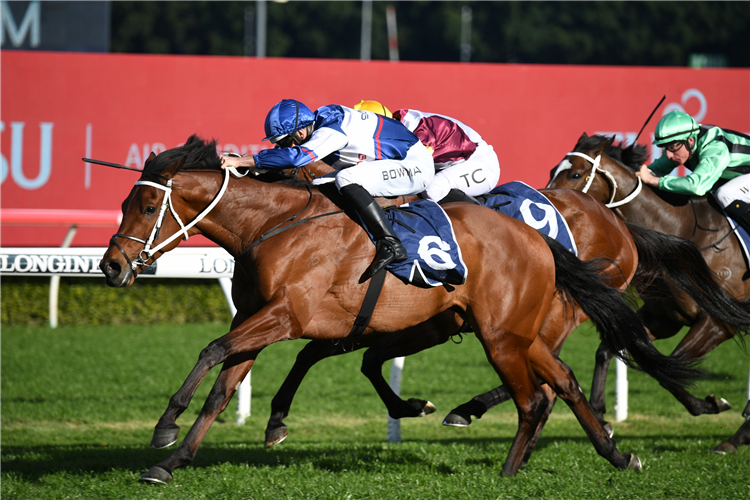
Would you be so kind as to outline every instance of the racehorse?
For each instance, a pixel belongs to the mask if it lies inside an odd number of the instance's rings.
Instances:
[[[142,269],[179,244],[179,238],[201,233],[236,257],[232,294],[237,310],[229,332],[204,348],[196,364],[156,425],[151,445],[160,449],[176,442],[179,430],[175,420],[182,414],[207,372],[220,363],[224,365],[195,423],[175,452],[140,476],[143,482],[169,483],[175,469],[189,465],[214,420],[224,408],[264,347],[278,341],[302,338],[328,340],[346,337],[368,286],[358,279],[373,257],[374,246],[365,232],[320,191],[284,183],[266,183],[250,178],[235,179],[221,167],[215,144],[191,135],[185,145],[148,157],[141,176],[122,205],[123,219],[100,264],[109,286],[130,286]],[[640,469],[640,461],[631,453],[620,453],[591,410],[572,373],[537,336],[560,288],[596,320],[600,335],[615,352],[626,350],[639,366],[668,385],[684,385],[700,374],[687,363],[663,356],[653,347],[636,315],[595,270],[596,265],[579,261],[560,245],[518,221],[480,206],[456,204],[447,208],[469,275],[463,285],[422,288],[407,285],[388,273],[379,300],[364,334],[401,331],[451,309],[458,312],[478,336],[492,365],[511,394],[519,415],[519,427],[502,469],[508,475],[516,474],[547,404],[539,385],[537,374],[569,405],[599,453],[619,469]],[[276,231],[287,223],[289,230]],[[307,218],[291,222],[304,213]]]
[[[562,214],[573,232],[581,259],[605,258],[611,263],[607,271],[611,285],[623,289],[631,282],[640,259],[639,281],[649,281],[654,273],[666,268],[668,273],[673,273],[686,292],[729,323],[741,327],[750,326],[750,313],[737,304],[715,281],[696,247],[687,241],[653,232],[638,226],[624,224],[606,207],[580,192],[564,189],[541,190]],[[272,447],[287,438],[288,430],[283,421],[289,413],[293,397],[306,374],[313,365],[324,358],[367,347],[362,364],[362,371],[369,379],[386,406],[391,418],[418,417],[434,412],[436,408],[428,401],[414,398],[404,401],[391,390],[382,375],[382,365],[388,359],[409,355],[445,342],[460,331],[463,322],[458,315],[443,314],[440,318],[384,338],[365,337],[337,342],[312,341],[301,350],[289,374],[273,399],[271,413],[266,430],[265,447]],[[472,416],[480,417],[491,408],[510,399],[508,392],[500,387],[476,397],[451,411],[444,421],[445,425],[464,427],[470,425]],[[550,349],[557,354],[568,335],[586,316],[569,310],[561,314],[549,314],[540,335]],[[325,173],[325,167],[309,165],[307,178]],[[551,399],[548,410],[554,405],[554,393],[547,392]],[[567,323],[560,322],[561,317],[571,318]]]
[[[701,249],[706,262],[728,291],[739,300],[746,300],[750,293],[750,280],[744,279],[747,270],[740,246],[728,221],[712,196],[689,196],[673,194],[643,186],[635,173],[647,157],[646,148],[642,146],[613,145],[615,138],[596,135],[591,137],[584,133],[579,139],[573,151],[553,170],[548,187],[583,190],[601,202],[608,204],[621,219],[644,226],[657,231],[693,241]],[[658,339],[674,336],[685,326],[690,326],[689,331],[670,356],[686,359],[699,359],[726,340],[737,337],[738,329],[704,310],[689,297],[674,288],[669,280],[664,280],[643,295],[645,302],[639,313],[651,335]],[[682,387],[672,392],[692,415],[719,413],[732,407],[724,400],[711,395],[704,399],[696,398]],[[604,381],[611,354],[601,347],[597,353],[597,365],[592,386],[591,405],[600,417],[604,410]],[[737,446],[750,443],[750,419],[734,436],[714,447],[712,451],[719,453],[737,453]],[[750,418],[750,400],[742,414]]]

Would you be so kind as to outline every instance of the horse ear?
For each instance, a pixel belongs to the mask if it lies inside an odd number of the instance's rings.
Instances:
[[[185,162],[185,158],[184,157],[176,162],[169,165],[162,170],[161,174],[166,177],[171,178],[181,169]]]
[[[583,132],[581,136],[579,138],[576,145],[577,146],[588,140],[589,137],[587,133],[585,132]]]
[[[144,170],[145,170],[149,163],[153,161],[156,157],[156,154],[152,151],[149,156],[144,163]]]
[[[595,146],[592,153],[592,156],[598,154],[604,154],[607,149],[611,147],[615,139],[615,135],[607,138],[603,141]]]

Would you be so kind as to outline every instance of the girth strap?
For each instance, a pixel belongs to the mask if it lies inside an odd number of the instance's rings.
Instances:
[[[384,283],[386,272],[384,267],[371,278],[360,310],[355,320],[352,328],[347,337],[352,337],[361,335],[369,323]]]

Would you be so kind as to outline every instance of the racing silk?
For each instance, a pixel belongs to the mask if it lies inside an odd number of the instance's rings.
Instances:
[[[398,109],[393,114],[394,118],[399,120],[411,131],[416,135],[423,144],[432,150],[436,169],[438,171],[458,161],[465,160],[472,155],[483,140],[478,133],[458,120],[442,115],[406,109]]]
[[[682,194],[702,196],[709,192],[719,179],[732,179],[744,174],[750,173],[750,137],[740,133],[710,125],[701,125],[692,155],[684,165],[693,172],[684,177],[670,176],[666,175],[675,168],[676,164],[664,155],[652,163],[648,167],[655,175],[660,176],[659,183],[659,188],[666,191]]]
[[[253,156],[258,167],[267,169],[300,167],[321,159],[335,169],[340,170],[360,163],[381,160],[403,160],[410,148],[420,140],[398,121],[367,111],[356,110],[338,105],[327,105],[316,110],[313,131],[309,139],[302,145],[286,148],[279,148],[263,150]]]

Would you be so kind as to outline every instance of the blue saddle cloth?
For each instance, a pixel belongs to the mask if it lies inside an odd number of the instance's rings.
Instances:
[[[484,204],[488,207],[499,212],[524,222],[531,227],[556,240],[578,257],[578,252],[573,236],[565,220],[554,206],[542,193],[520,181],[514,181],[494,188],[489,194]]]
[[[407,250],[408,258],[403,262],[391,264],[386,268],[405,282],[426,288],[447,284],[460,285],[465,283],[467,272],[449,217],[437,203],[429,200],[418,200],[401,206],[386,209],[387,216],[393,226],[395,232]]]

